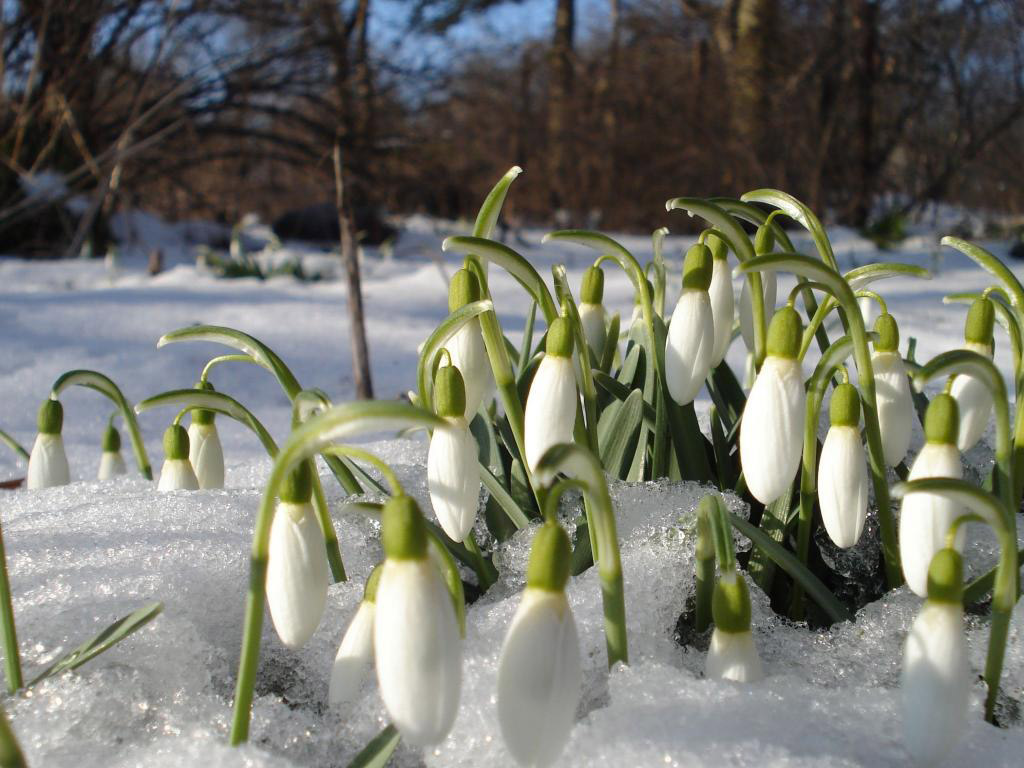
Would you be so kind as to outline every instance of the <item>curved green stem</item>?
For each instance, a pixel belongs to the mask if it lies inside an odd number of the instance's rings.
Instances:
[[[109,398],[121,411],[123,420],[129,431],[135,457],[141,474],[148,480],[153,480],[152,471],[135,413],[117,385],[108,377],[98,372],[89,370],[72,370],[61,375],[54,383],[51,389],[51,399],[58,399],[61,393],[70,386],[82,386],[99,392]]]
[[[29,459],[29,455],[28,451],[16,441],[13,437],[3,430],[0,430],[0,442],[7,446],[10,450],[22,458],[26,463]]]
[[[834,270],[838,271],[837,263],[828,237],[823,226],[810,208],[793,196],[779,190],[764,188],[750,191],[740,197],[742,202],[756,202],[772,205],[779,209],[792,219],[803,226],[812,236],[822,261]]]
[[[887,304],[883,298],[878,293],[866,289],[856,290],[854,295],[858,298],[868,298],[874,300],[879,305],[880,309],[883,314],[888,314]]]
[[[200,381],[204,383],[208,381],[209,376],[213,368],[220,364],[230,362],[240,362],[258,365],[259,363],[247,354],[228,354],[215,357],[208,361],[201,372]]]
[[[321,448],[321,453],[347,457],[365,462],[376,468],[386,480],[391,488],[390,495],[394,496],[404,494],[404,489],[397,476],[388,464],[371,452],[353,446],[343,445],[328,445]]]

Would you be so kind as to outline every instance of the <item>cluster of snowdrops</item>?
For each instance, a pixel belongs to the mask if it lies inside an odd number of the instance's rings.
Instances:
[[[231,739],[236,744],[247,739],[264,605],[283,644],[300,648],[321,624],[329,581],[347,578],[316,466],[317,454],[368,514],[379,516],[384,560],[368,576],[362,602],[344,635],[330,677],[330,702],[354,701],[373,666],[391,725],[363,751],[385,758],[400,739],[421,747],[443,741],[458,714],[467,578],[483,593],[497,578],[488,550],[520,529],[534,527],[525,589],[501,650],[496,695],[498,718],[509,753],[522,765],[553,765],[568,740],[582,692],[579,641],[565,590],[570,577],[596,566],[602,592],[609,667],[628,662],[628,635],[617,538],[606,478],[690,480],[711,486],[697,514],[694,628],[711,633],[704,674],[747,686],[764,676],[753,635],[747,580],[733,551],[734,529],[754,543],[746,569],[771,562],[795,620],[814,610],[832,622],[851,618],[850,609],[829,592],[807,557],[817,525],[841,549],[858,544],[869,513],[870,489],[888,585],[906,584],[925,601],[906,641],[902,678],[906,748],[917,760],[937,761],[958,741],[969,716],[971,678],[964,635],[964,604],[992,593],[985,718],[993,721],[1010,616],[1018,597],[1016,520],[1024,478],[1024,419],[1011,420],[1006,384],[992,362],[995,321],[1006,328],[1015,363],[1014,396],[1020,397],[1024,288],[994,256],[967,242],[945,239],[994,275],[997,282],[981,294],[950,297],[968,303],[963,345],[920,366],[900,353],[898,324],[873,284],[893,276],[927,277],[920,267],[876,263],[841,275],[821,223],[803,204],[783,192],[756,189],[739,200],[676,198],[666,206],[702,218],[708,225],[683,259],[681,295],[670,313],[665,308],[667,274],[661,229],[653,235],[654,257],[646,266],[607,235],[577,230],[554,232],[545,239],[578,243],[596,251],[575,300],[563,266],[552,268],[554,293],[524,257],[490,237],[516,168],[490,191],[471,235],[447,238],[442,247],[466,258],[450,282],[449,315],[423,344],[410,402],[331,403],[320,389],[303,389],[279,356],[257,340],[237,330],[201,325],[174,331],[159,342],[216,341],[235,349],[207,363],[195,388],[167,391],[129,407],[114,383],[97,372],[73,371],[60,378],[42,407],[26,480],[30,490],[69,482],[62,442],[60,391],[76,383],[104,392],[120,407],[143,473],[149,472],[134,413],[174,405],[179,412],[165,434],[161,492],[223,487],[224,463],[214,415],[235,418],[250,427],[275,460],[256,523]],[[275,376],[293,404],[293,430],[280,447],[252,413],[208,382],[217,365],[236,362],[259,365]],[[424,513],[385,462],[352,440],[385,429],[426,429],[431,435],[425,475],[432,509]],[[490,268],[508,270],[533,300],[520,345],[506,337],[487,287]],[[962,559],[967,521],[985,522],[998,534],[999,565],[965,587]],[[635,287],[636,303],[627,325],[603,308],[604,268],[623,268]],[[982,488],[962,480],[962,454],[995,422],[994,469]],[[100,478],[126,471],[113,421],[104,439]],[[738,336],[748,350],[747,392],[724,360]],[[779,222],[785,217],[807,229],[816,254],[798,254]],[[750,520],[729,513],[713,487],[733,492],[750,502]],[[704,387],[711,397],[710,434],[701,432],[692,403]],[[925,443],[907,468],[914,418],[923,423]],[[779,303],[775,275],[795,274],[797,286]],[[869,332],[858,301],[876,301],[881,312]],[[830,390],[830,428],[819,442],[819,413]],[[821,357],[807,379],[803,359],[815,344]],[[945,379],[945,389],[927,401],[925,384]],[[839,337],[828,338],[831,315],[839,316]],[[580,514],[569,534],[563,524],[574,507]],[[547,327],[537,344],[533,328],[539,315]],[[737,274],[744,281],[737,301],[732,284]],[[898,517],[889,497],[904,498]]]

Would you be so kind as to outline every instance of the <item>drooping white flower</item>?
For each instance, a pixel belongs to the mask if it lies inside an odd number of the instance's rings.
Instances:
[[[463,415],[465,411],[465,393],[460,372],[453,366],[445,366],[438,369],[434,389],[436,413],[448,422],[448,429],[436,429],[431,437],[427,460],[427,479],[431,502],[441,527],[452,540],[460,542],[466,539],[476,521],[481,484],[478,459],[479,449]]]
[[[905,643],[901,681],[904,733],[907,750],[915,762],[923,766],[940,763],[957,744],[967,728],[971,683],[971,676],[964,630],[962,599],[962,564],[958,552],[943,548],[936,554],[929,571],[928,598],[915,620]]]
[[[377,674],[381,695],[391,720],[406,741],[415,746],[428,746],[441,742],[450,731],[457,713],[461,682],[461,639],[452,600],[439,571],[428,555],[424,521],[416,503],[408,496],[396,496],[387,501],[382,512],[382,540],[386,557],[378,584],[374,625],[374,647]]]
[[[800,342],[801,324],[799,317],[793,307],[783,307],[773,317],[767,339],[767,355],[748,396],[741,422],[739,441],[740,458],[746,484],[752,495],[764,504],[769,504],[784,493],[792,482],[800,462],[805,415],[805,394],[801,366],[797,356]]]
[[[945,547],[946,536],[953,521],[961,511],[958,505],[945,497],[928,493],[914,493],[903,500],[899,522],[899,539],[902,568],[908,587],[921,597],[927,596],[927,582],[929,565],[936,552]],[[933,398],[926,413],[925,426],[926,443],[916,458],[909,474],[909,480],[936,477],[962,478],[961,456],[956,446],[958,418],[956,402],[948,394],[940,394]],[[965,529],[960,526],[955,541],[956,548],[962,551],[965,539]]]
[[[723,241],[714,235],[710,235],[707,240],[713,255],[712,277],[708,291],[711,303],[714,333],[714,341],[710,365],[714,367],[720,364],[726,355],[732,336],[735,308],[735,303],[731,273],[727,260],[727,250]]]
[[[603,306],[604,273],[599,266],[590,266],[584,274],[581,291],[581,302],[579,306],[579,315],[586,341],[596,361],[600,362],[605,347],[607,334],[606,323],[606,312]]]
[[[189,439],[186,429],[177,424],[172,424],[165,432],[163,441],[165,452],[165,460],[162,468],[158,485],[158,490],[162,492],[180,490],[199,490],[199,484],[192,466],[188,458],[189,448]]]
[[[192,410],[192,419],[188,431],[190,443],[189,459],[195,471],[200,489],[219,489],[224,487],[224,461],[223,450],[216,425],[214,412],[204,409]],[[212,385],[206,381],[201,381],[196,385],[196,389],[213,390]]]
[[[535,535],[527,575],[527,586],[504,641],[499,661],[497,688],[498,717],[505,743],[516,761],[523,766],[546,766],[554,764],[560,756],[569,737],[581,695],[582,671],[578,636],[573,616],[564,591],[568,579],[571,553],[568,537],[559,525],[547,522]]]
[[[299,648],[307,642],[319,626],[325,608],[328,584],[328,567],[324,533],[311,503],[312,487],[312,470],[308,461],[299,464],[280,491],[280,501],[276,509],[270,531],[266,583],[267,602],[273,625],[283,644],[290,648]]]
[[[494,382],[478,317],[474,318],[459,329],[446,344],[452,365],[458,368],[463,377],[466,394],[466,411],[464,415],[467,421],[471,421],[484,401],[489,400],[494,390]],[[476,276],[467,269],[461,269],[453,275],[449,289],[449,311],[453,312],[481,298],[481,289]]]
[[[70,472],[61,434],[63,419],[63,409],[59,400],[49,399],[40,407],[37,418],[38,433],[30,454],[27,471],[26,486],[31,490],[64,485],[70,483]]]
[[[121,453],[121,440],[118,432],[111,422],[106,429],[102,444],[102,453],[97,478],[102,481],[110,479],[114,477],[126,474],[126,466]]]
[[[898,352],[899,336],[898,325],[891,314],[883,313],[875,321],[875,331],[879,334],[872,356],[872,366],[876,395],[877,415],[882,443],[884,461],[887,466],[896,466],[905,458],[910,444],[914,414],[914,409],[909,380],[903,360]]]
[[[374,623],[376,611],[376,591],[382,567],[378,565],[371,573],[367,581],[363,598],[345,633],[333,663],[329,686],[328,700],[332,704],[344,704],[355,700],[362,683],[370,669],[373,661]]]
[[[525,408],[524,420],[525,458],[532,473],[546,450],[557,443],[572,442],[578,397],[574,368],[572,361],[573,338],[569,322],[564,318],[555,318],[548,329],[545,356],[541,361],[531,384]]]
[[[957,445],[961,452],[968,450],[978,442],[986,430],[993,411],[992,393],[982,381],[972,375],[962,374],[955,377],[950,393],[957,402],[959,413],[959,428]],[[994,306],[991,299],[984,297],[974,301],[969,311],[965,325],[965,348],[991,359],[994,321]]]
[[[752,637],[750,625],[751,616],[749,594],[744,580],[735,570],[722,573],[716,584],[712,602],[712,613],[715,626],[706,659],[705,676],[711,679],[728,680],[741,683],[757,682],[764,677],[761,661]]]
[[[823,445],[818,470],[818,496],[823,524],[829,536],[838,547],[850,548],[859,540],[866,520],[868,497],[868,477],[866,456],[858,427],[860,411],[859,393],[850,383],[839,384],[834,392],[830,406],[831,424]]]
[[[712,257],[710,249],[701,243],[689,249],[684,261],[683,274],[683,290],[674,310],[667,333],[665,355],[665,373],[668,390],[674,401],[681,405],[689,404],[694,400],[709,373],[715,338],[711,300],[708,291],[712,275]]]

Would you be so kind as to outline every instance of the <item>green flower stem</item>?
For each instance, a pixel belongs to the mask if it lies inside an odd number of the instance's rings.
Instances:
[[[206,383],[213,368],[220,364],[228,362],[240,362],[254,364],[258,364],[252,357],[246,354],[228,354],[215,357],[206,363],[200,375],[200,381]]]
[[[84,370],[72,370],[61,375],[54,383],[51,389],[51,399],[58,399],[61,393],[69,387],[77,385],[95,390],[109,398],[121,411],[124,423],[128,428],[135,456],[140,473],[148,480],[153,480],[152,471],[135,413],[117,385],[108,377],[96,371]]]
[[[626,619],[621,563],[614,512],[602,467],[596,457],[586,449],[575,444],[564,443],[549,447],[538,464],[536,475],[541,482],[551,482],[560,471],[580,482],[585,495],[593,504],[592,524],[596,531],[600,554],[596,559],[601,586],[605,621],[605,631],[609,669],[617,662],[628,663]]]
[[[0,442],[7,446],[10,450],[22,458],[26,463],[29,459],[29,452],[22,446],[11,436],[6,432],[0,429]]]
[[[1015,535],[1007,523],[1007,511],[995,496],[964,481],[947,478],[929,478],[897,484],[894,488],[894,496],[899,498],[920,492],[940,495],[982,517],[995,531],[1000,543],[1000,561],[996,572],[991,611],[991,628],[984,675],[988,690],[985,705],[985,720],[993,724],[996,703],[1012,613],[1017,599],[1018,555]]]
[[[698,507],[696,524],[697,528],[697,537],[695,547],[695,573],[696,579],[695,602],[695,630],[699,633],[706,631],[711,623],[711,605],[715,582],[715,549],[710,518],[710,506],[713,502],[709,501],[712,497],[704,497]]]
[[[282,483],[299,462],[310,458],[327,444],[363,433],[412,427],[431,428],[445,428],[445,423],[433,414],[410,405],[392,402],[370,401],[341,404],[317,415],[294,430],[282,447],[274,463],[260,506],[254,530],[250,562],[250,579],[245,611],[242,643],[230,741],[233,746],[248,740],[252,702],[258,665],[259,649],[266,597],[266,579],[270,533],[277,499]]]
[[[15,735],[9,723],[5,711],[0,707],[0,768],[26,768],[27,764]]]
[[[820,261],[800,254],[767,254],[740,265],[739,271],[769,269],[786,270],[801,274],[810,280],[826,285],[845,311],[850,330],[849,334],[854,347],[854,353],[862,402],[869,461],[878,513],[887,581],[892,588],[903,583],[896,528],[889,501],[889,492],[877,411],[874,376],[867,333],[852,289],[843,277]]]
[[[854,295],[858,298],[869,298],[873,300],[878,304],[880,309],[883,314],[888,314],[888,309],[885,300],[878,293],[866,289],[856,290]]]
[[[8,574],[7,563],[2,531],[0,531],[0,625],[2,625],[2,634],[5,670],[7,682],[8,692],[13,694],[24,685],[12,600],[12,596]]]
[[[820,360],[807,385],[804,437],[801,470],[797,546],[796,556],[805,567],[808,561],[814,506],[817,495],[816,477],[817,471],[817,434],[820,412],[826,390],[836,369],[841,366],[853,351],[854,345],[849,336],[844,336],[831,344]],[[805,607],[805,594],[800,584],[794,581],[789,613],[793,620],[803,620]]]
[[[140,414],[157,407],[175,405],[183,408],[179,414],[189,411],[202,409],[216,412],[237,421],[251,430],[258,438],[270,457],[274,458],[278,452],[278,446],[271,435],[254,414],[233,398],[221,392],[189,388],[169,391],[152,396],[141,401],[135,407],[135,412]]]
[[[664,239],[669,233],[668,227],[661,227],[652,233],[653,260],[649,266],[653,267],[655,274],[655,278],[653,282],[655,290],[654,299],[654,309],[659,316],[664,318],[665,314],[666,270],[663,252]]]

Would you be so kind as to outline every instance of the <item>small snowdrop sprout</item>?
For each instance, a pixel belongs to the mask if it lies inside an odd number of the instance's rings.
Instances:
[[[905,579],[911,590],[922,597],[926,597],[929,566],[936,552],[945,547],[946,534],[960,511],[959,505],[949,498],[938,494],[918,493],[907,497],[903,502],[899,525],[900,556]],[[938,477],[958,479],[962,477],[961,457],[956,445],[959,420],[957,402],[948,394],[942,393],[932,399],[927,410],[924,424],[926,443],[912,465],[908,480]],[[962,526],[958,531],[954,545],[956,549],[962,551],[965,539],[965,532]]]
[[[875,322],[874,330],[878,333],[871,359],[876,393],[877,414],[882,443],[883,456],[886,466],[896,466],[904,459],[909,448],[914,417],[914,409],[909,379],[904,362],[898,351],[899,331],[895,318],[887,312],[879,315]]]
[[[452,365],[459,369],[463,377],[466,394],[465,419],[471,420],[483,402],[491,397],[494,387],[494,381],[482,334],[479,318],[473,318],[456,332],[446,345]],[[449,285],[449,311],[453,312],[481,298],[481,289],[477,276],[464,267],[454,274]]]
[[[668,390],[674,401],[680,405],[687,405],[694,400],[710,370],[715,338],[711,300],[708,291],[712,279],[713,265],[712,251],[706,245],[698,244],[687,251],[683,266],[682,293],[675,307],[668,330],[665,351],[665,372]]]
[[[382,698],[391,720],[408,743],[421,747],[437,744],[447,736],[457,715],[461,684],[461,642],[458,622],[451,597],[438,568],[428,554],[428,542],[425,521],[415,501],[408,496],[400,495],[387,500],[381,515],[382,537],[385,559],[377,589],[374,628],[374,648],[377,676]]]
[[[558,760],[570,735],[581,695],[582,670],[578,636],[572,612],[565,594],[571,563],[571,549],[568,536],[557,522],[549,521],[540,527],[533,541],[526,577],[526,588],[503,643],[498,666],[497,694],[498,716],[504,741],[513,757],[520,765],[541,767],[552,765]]]
[[[732,338],[733,325],[735,312],[735,303],[731,272],[727,259],[728,248],[722,239],[711,233],[705,241],[711,250],[713,259],[712,278],[708,290],[712,311],[712,323],[714,330],[714,341],[710,366],[715,367],[721,363],[725,356]]]
[[[606,327],[607,319],[605,309],[603,305],[604,279],[604,273],[600,266],[595,265],[588,268],[584,274],[581,289],[581,302],[579,306],[580,319],[587,343],[595,359],[599,361],[604,351],[607,331]]]
[[[29,458],[26,483],[29,490],[65,485],[70,482],[70,473],[61,433],[63,424],[63,408],[59,400],[48,399],[40,407],[37,418],[38,433]]]
[[[224,460],[222,447],[215,421],[215,412],[205,409],[196,409],[191,412],[191,423],[188,429],[190,443],[189,459],[195,471],[200,489],[219,489],[224,487]],[[213,391],[213,385],[204,380],[197,383],[195,389]]]
[[[432,506],[442,528],[453,541],[462,542],[469,534],[477,519],[481,482],[478,463],[479,449],[464,415],[466,397],[462,374],[452,364],[439,367],[435,380],[434,393],[436,413],[449,423],[449,428],[435,430],[430,440],[427,461],[427,481]]]
[[[121,452],[121,435],[113,424],[113,417],[103,435],[101,458],[97,476],[99,480],[107,480],[117,476],[126,474],[126,465]]]
[[[943,548],[937,551],[929,567],[927,578],[927,598],[912,627],[905,643],[901,681],[905,746],[912,759],[919,765],[938,764],[954,749],[966,730],[969,708],[971,677],[964,631],[962,561],[960,554],[955,549]]]
[[[866,520],[868,497],[868,482],[867,461],[858,426],[860,415],[860,396],[855,387],[847,382],[839,385],[834,391],[830,405],[831,425],[823,444],[818,469],[818,496],[822,519],[827,533],[837,547],[850,548],[859,540]]]
[[[541,361],[531,384],[525,407],[524,424],[525,450],[527,464],[531,472],[536,471],[537,464],[548,448],[559,443],[569,443],[573,441],[573,428],[575,423],[578,395],[572,358],[573,346],[573,335],[568,318],[559,317],[552,321],[547,334],[545,356]]]
[[[194,470],[189,460],[189,438],[186,429],[178,424],[173,424],[165,430],[163,441],[165,456],[165,460],[162,468],[158,486],[158,491],[191,490],[199,490],[199,485]]]
[[[957,402],[959,413],[959,426],[957,446],[962,453],[976,444],[984,433],[992,416],[993,404],[991,391],[981,379],[968,374],[960,374],[954,378],[950,393]],[[965,325],[965,348],[989,358],[993,355],[994,304],[989,297],[975,299],[969,310]]]
[[[766,505],[783,494],[792,482],[799,465],[802,447],[805,412],[805,394],[801,366],[798,356],[802,325],[799,317],[793,306],[785,306],[773,316],[768,333],[766,358],[747,399],[740,428],[739,445],[741,463],[749,490],[754,497]]]
[[[370,669],[373,661],[374,623],[376,608],[376,593],[381,574],[382,566],[378,565],[371,572],[366,583],[362,600],[354,616],[345,632],[333,663],[330,677],[328,699],[330,704],[337,705],[349,703],[355,699],[362,683]]]
[[[708,678],[743,683],[757,682],[764,677],[760,659],[751,632],[751,609],[748,589],[744,580],[737,570],[730,568],[721,574],[715,587],[712,600],[712,617],[715,624],[706,660],[705,674]]]
[[[290,474],[282,486],[270,533],[266,583],[267,603],[274,627],[283,644],[290,648],[299,648],[307,642],[319,625],[325,608],[328,583],[328,565],[323,531],[312,506],[312,467],[310,461],[302,461]]]

